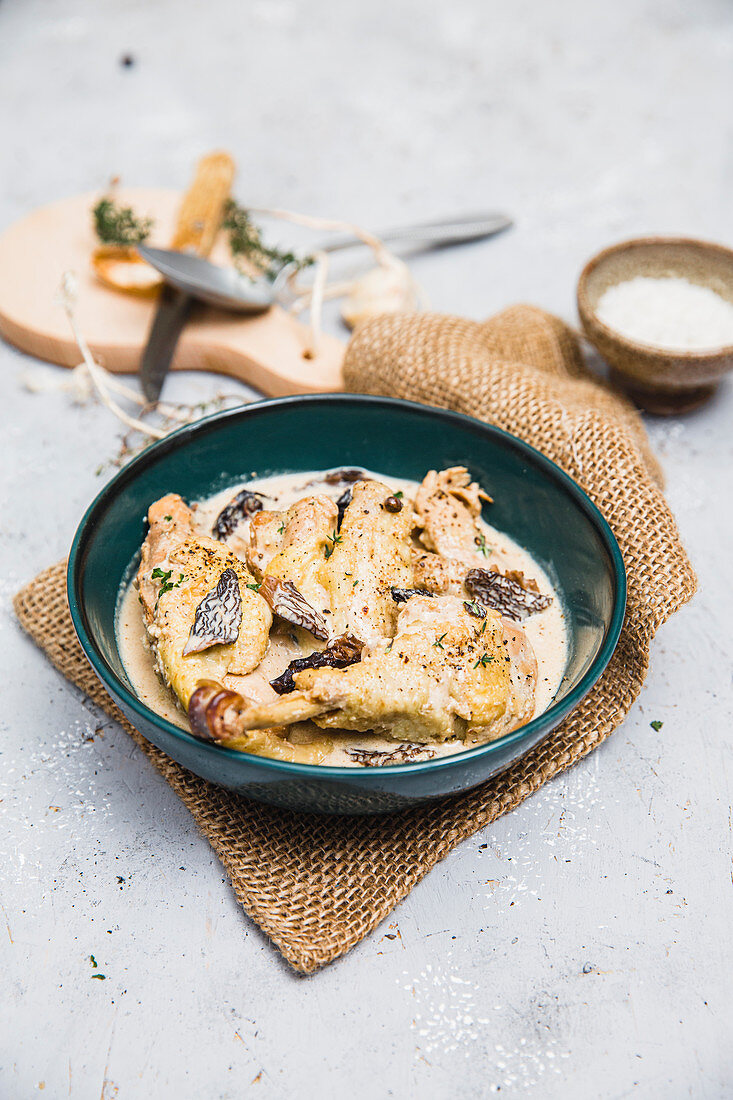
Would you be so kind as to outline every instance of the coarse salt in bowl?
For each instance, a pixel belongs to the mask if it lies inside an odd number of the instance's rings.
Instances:
[[[612,381],[624,388],[640,407],[662,415],[686,411],[700,405],[713,394],[720,378],[733,366],[733,251],[723,246],[686,238],[645,238],[620,243],[594,256],[582,271],[578,285],[578,309],[585,334],[609,364]]]

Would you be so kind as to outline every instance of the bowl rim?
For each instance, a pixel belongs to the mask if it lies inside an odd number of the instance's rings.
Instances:
[[[587,286],[590,275],[610,256],[637,248],[683,245],[696,247],[703,252],[713,251],[725,255],[733,262],[733,249],[719,243],[691,237],[657,235],[659,236],[631,238],[606,247],[593,255],[585,264],[578,278],[576,297],[579,315],[584,322],[588,316],[603,334],[631,352],[641,351],[650,357],[679,361],[690,366],[701,363],[710,364],[733,355],[733,343],[698,350],[666,348],[640,340],[631,339],[608,325],[600,319],[595,308],[591,306],[588,296]]]
[[[604,516],[580,486],[555,463],[533,447],[500,427],[454,411],[397,398],[340,392],[267,398],[211,414],[176,430],[149,446],[119,471],[94,498],[81,519],[72,542],[67,565],[67,594],[72,621],[83,651],[99,679],[135,713],[175,739],[218,754],[224,754],[223,758],[303,778],[318,779],[359,778],[359,782],[378,782],[391,774],[420,774],[479,759],[527,738],[533,748],[532,735],[547,727],[550,731],[579,703],[599,679],[614,652],[624,620],[627,594],[626,570],[618,543]],[[615,590],[612,612],[602,645],[588,669],[569,693],[526,724],[493,741],[437,759],[411,763],[356,768],[344,766],[298,763],[249,754],[202,740],[153,711],[122,683],[103,657],[96,642],[86,630],[81,588],[86,541],[96,525],[94,520],[119,490],[136,477],[139,470],[161,455],[180,449],[195,435],[206,432],[221,421],[255,416],[302,404],[332,406],[350,403],[382,407],[445,420],[476,433],[497,435],[505,444],[530,460],[565,489],[598,532],[610,559]]]

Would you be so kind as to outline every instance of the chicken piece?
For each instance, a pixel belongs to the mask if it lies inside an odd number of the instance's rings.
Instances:
[[[252,518],[249,525],[249,543],[246,547],[244,556],[248,567],[258,581],[262,580],[267,566],[280,549],[284,527],[284,513],[279,511],[268,511],[264,510],[256,513]]]
[[[501,619],[503,630],[505,647],[510,660],[510,676],[511,680],[509,710],[514,716],[513,724],[508,726],[506,732],[525,724],[531,720],[535,711],[538,664],[534,650],[524,630],[514,621],[502,615]]]
[[[379,481],[363,480],[354,483],[351,500],[346,508],[340,529],[331,542],[332,550],[320,567],[319,578],[328,596],[332,613],[332,631],[333,635],[350,634],[368,644],[394,634],[398,610],[391,596],[390,586],[410,587],[412,583],[409,538],[414,522],[414,514],[408,501],[395,501],[402,506],[395,512],[384,505],[388,499],[395,500],[390,489]]]
[[[194,532],[191,511],[179,496],[171,494],[152,504],[148,512],[149,532],[143,544],[141,562],[137,577],[146,626],[160,671],[185,708],[201,679],[221,679],[228,673],[243,675],[250,672],[259,664],[268,645],[271,613],[265,601],[250,587],[254,579],[240,560],[224,544]],[[196,609],[207,594],[216,588],[223,572],[232,569],[237,577],[242,614],[237,641],[215,646],[183,656],[194,622]]]
[[[335,502],[324,495],[302,498],[289,507],[285,515],[281,541],[278,551],[267,564],[264,571],[265,575],[291,581],[313,607],[320,610],[328,609],[328,596],[320,580],[320,571],[327,549],[332,546],[336,533],[338,510]]]
[[[442,595],[447,594],[460,595],[464,594],[464,581],[467,571],[466,563],[453,559],[446,559],[435,553],[412,549],[412,560],[414,583],[416,587],[424,588],[433,593]]]
[[[422,529],[420,539],[426,548],[439,554],[442,558],[477,566],[486,564],[486,541],[480,526],[481,500],[492,500],[476,483],[471,481],[468,471],[465,467],[452,467],[441,472],[431,471],[425,477],[416,495],[415,504],[419,525]]]
[[[225,714],[216,714],[225,737],[241,737],[244,731],[312,719],[319,727],[375,732],[399,741],[427,743],[456,738],[495,739],[517,723],[517,715],[510,709],[513,702],[510,663],[501,619],[490,610],[482,620],[469,613],[460,599],[449,597],[412,597],[400,613],[395,638],[379,640],[360,662],[343,669],[322,668],[305,670],[295,674],[296,691],[270,704],[248,704],[240,697],[231,701]]]

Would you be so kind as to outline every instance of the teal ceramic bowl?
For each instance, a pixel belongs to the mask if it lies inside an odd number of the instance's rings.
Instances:
[[[466,416],[402,401],[358,395],[336,394],[269,400],[213,416],[182,429],[142,453],[110,481],[87,511],[74,538],[68,566],[68,591],[71,614],[81,644],[95,672],[133,725],[150,741],[195,774],[257,800],[298,810],[333,813],[370,813],[390,811],[469,790],[507,768],[547,736],[598,680],[616,645],[624,616],[626,585],[621,553],[609,526],[583,491],[551,461],[513,436]],[[419,481],[428,469],[464,464],[495,498],[486,517],[528,550],[545,569],[563,598],[569,637],[569,652],[564,677],[552,707],[524,727],[494,742],[439,760],[377,768],[344,768],[286,763],[240,753],[198,740],[154,713],[137,697],[121,661],[115,635],[115,615],[121,589],[137,562],[149,505],[164,493],[173,491],[192,502],[250,477],[344,466],[360,466]]]

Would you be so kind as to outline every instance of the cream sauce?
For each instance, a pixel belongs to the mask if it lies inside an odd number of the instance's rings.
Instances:
[[[538,668],[534,717],[541,714],[551,703],[561,683],[567,660],[567,638],[561,602],[547,575],[529,553],[507,536],[482,520],[481,525],[487,544],[487,568],[496,563],[503,570],[519,570],[537,582],[540,592],[554,597],[548,609],[527,618],[520,624],[535,652]],[[117,642],[122,660],[136,694],[149,708],[183,729],[189,729],[188,721],[175,696],[156,672],[154,657],[148,640],[137,590],[133,581],[120,599],[117,617]],[[200,532],[208,535],[218,515],[240,489],[246,487],[263,495],[265,509],[284,511],[304,495],[322,495],[337,500],[344,491],[344,484],[330,485],[322,480],[325,473],[317,471],[257,478],[225,490],[193,506],[195,526]],[[269,682],[283,671],[290,661],[305,654],[288,633],[273,632],[267,652],[259,667],[247,676],[226,676],[224,685],[262,702],[278,698]],[[379,736],[328,730],[334,747],[320,763],[332,766],[362,766],[350,753],[356,750],[391,754],[398,746],[395,741]],[[395,492],[402,491],[406,499],[414,499],[419,483],[366,470],[367,475],[385,483]],[[441,757],[464,751],[472,745],[459,741],[431,744],[417,759]],[[291,733],[292,742],[308,742],[311,723],[301,723]],[[313,734],[321,738],[323,731],[313,726]],[[237,528],[237,535],[246,534],[246,527]]]

